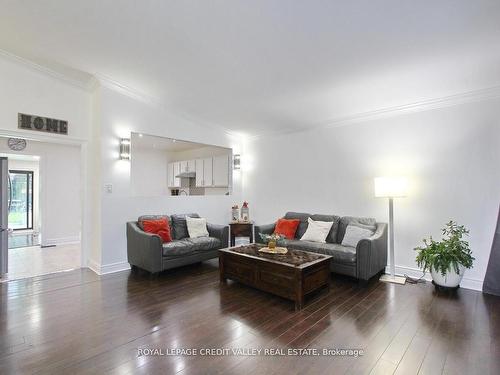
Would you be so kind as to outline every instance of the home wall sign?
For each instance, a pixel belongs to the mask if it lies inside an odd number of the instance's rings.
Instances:
[[[21,129],[39,131],[67,135],[68,133],[68,122],[63,120],[49,118],[45,117],[30,115],[28,114],[18,113],[18,128]]]

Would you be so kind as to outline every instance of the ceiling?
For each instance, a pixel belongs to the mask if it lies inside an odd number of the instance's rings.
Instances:
[[[0,0],[0,48],[45,66],[82,82],[88,82],[93,75],[108,78],[155,98],[165,105],[208,124],[221,126],[232,131],[253,134],[296,130],[324,124],[342,117],[493,86],[500,85],[500,0],[421,0],[300,1],[252,0],[178,1],[94,0],[78,1],[44,0]]]

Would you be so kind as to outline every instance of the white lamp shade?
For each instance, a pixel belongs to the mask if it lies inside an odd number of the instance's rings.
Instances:
[[[406,197],[408,192],[408,182],[407,178],[403,177],[377,177],[374,179],[375,189],[375,197],[388,197],[392,198],[397,197]]]

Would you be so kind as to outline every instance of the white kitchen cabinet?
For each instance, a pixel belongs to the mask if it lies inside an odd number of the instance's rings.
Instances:
[[[180,172],[183,173],[191,172],[195,172],[196,168],[195,165],[195,160],[188,160],[186,161],[180,161]]]
[[[168,187],[175,188],[181,187],[180,178],[176,177],[180,172],[181,168],[181,163],[179,162],[171,162],[173,163],[168,163],[167,170]]]
[[[217,156],[213,157],[212,185],[216,187],[225,187],[229,186],[229,157],[226,155]]]
[[[173,180],[174,175],[173,168],[173,163],[168,163],[167,168],[167,186],[169,187],[173,187],[174,183],[174,178]]]
[[[211,158],[204,158],[203,161],[203,185],[201,185],[205,187],[209,187],[213,186],[213,159]]]
[[[188,171],[188,165],[187,161],[181,161],[179,162],[180,166],[180,172],[183,173]]]
[[[195,168],[196,178],[195,183],[197,187],[203,187],[204,169],[204,159],[197,159],[195,162]]]
[[[206,158],[202,159],[197,159],[195,164],[196,172],[196,187],[209,187],[213,186],[213,176],[212,172],[213,166],[212,168],[213,158]]]
[[[180,173],[180,162],[174,162],[174,168],[173,166],[174,176],[174,187],[180,187],[181,185],[181,181],[179,177],[175,177]]]

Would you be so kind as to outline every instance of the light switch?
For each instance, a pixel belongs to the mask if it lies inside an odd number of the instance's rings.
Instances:
[[[111,184],[106,184],[104,185],[105,191],[105,192],[111,194],[113,190],[113,185]]]

